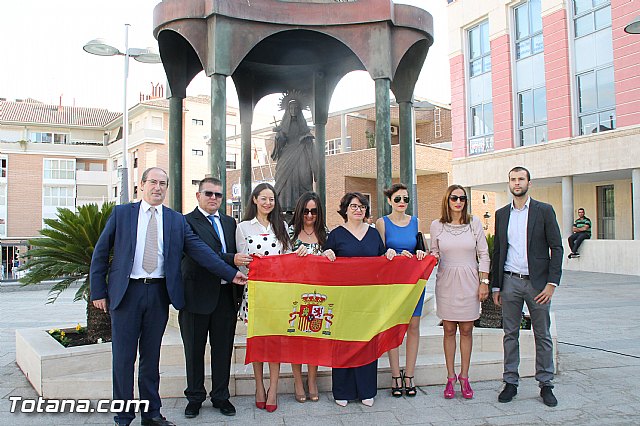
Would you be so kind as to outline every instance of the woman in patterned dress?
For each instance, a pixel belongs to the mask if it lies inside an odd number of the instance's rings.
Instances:
[[[322,248],[326,242],[327,234],[325,224],[324,210],[319,197],[315,192],[306,192],[300,196],[297,202],[289,230],[292,243],[292,250],[300,256],[305,256],[309,254],[316,255],[322,255]],[[292,364],[292,369],[294,377],[294,388],[296,402],[304,403],[307,399],[302,378],[302,364]],[[307,382],[309,394],[309,400],[316,403],[319,399],[319,395],[317,385],[317,371],[318,367],[313,365],[308,365],[308,369]]]
[[[472,333],[475,320],[479,318],[480,303],[489,296],[489,282],[488,278],[489,264],[488,246],[480,219],[468,213],[467,205],[468,199],[464,188],[459,185],[451,185],[447,190],[442,201],[441,218],[432,222],[430,230],[431,236],[431,253],[439,259],[435,291],[438,317],[443,320],[444,337],[443,342],[448,379],[443,396],[448,399],[455,397],[454,384],[459,380],[462,396],[466,399],[473,398],[473,392],[468,379],[473,338]],[[460,332],[461,371],[458,377],[455,373],[456,332],[458,328]]]
[[[282,254],[288,251],[290,247],[290,241],[278,200],[273,187],[267,183],[260,183],[252,192],[247,210],[242,222],[238,224],[236,231],[236,238],[237,252],[239,253],[263,256]],[[270,382],[269,390],[265,392],[263,377],[263,362],[253,362],[254,377],[256,382],[256,392],[255,399],[257,408],[266,409],[269,413],[277,410],[277,390],[280,368],[280,363],[269,362]],[[245,286],[245,291],[239,315],[246,323],[248,316],[247,290]],[[247,272],[246,268],[241,268],[245,274]]]

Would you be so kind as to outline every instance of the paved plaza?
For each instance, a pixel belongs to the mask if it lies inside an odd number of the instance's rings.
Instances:
[[[197,418],[189,420],[183,414],[186,401],[181,398],[163,399],[163,414],[178,425],[223,424],[254,424],[391,425],[395,424],[472,425],[505,425],[522,424],[623,425],[640,424],[640,328],[637,321],[640,302],[640,276],[618,275],[565,271],[560,288],[554,297],[552,308],[556,312],[560,371],[554,383],[559,405],[554,408],[545,407],[539,398],[537,384],[533,378],[523,379],[513,403],[499,404],[496,398],[503,384],[499,381],[473,382],[473,364],[470,376],[475,392],[474,400],[462,400],[459,391],[455,400],[442,399],[442,386],[420,387],[417,398],[391,398],[388,390],[380,390],[372,408],[353,402],[343,409],[334,404],[330,393],[323,393],[319,403],[297,403],[291,395],[280,395],[277,412],[271,414],[255,408],[252,396],[235,397],[231,399],[238,411],[235,417],[224,417],[207,402]],[[67,290],[54,305],[45,305],[48,290],[43,286],[25,289],[12,285],[1,285],[0,293],[0,425],[45,425],[112,424],[112,414],[10,414],[10,395],[35,399],[37,395],[15,363],[15,329],[37,327],[46,328],[85,321],[85,306],[83,302],[72,303],[74,290]]]

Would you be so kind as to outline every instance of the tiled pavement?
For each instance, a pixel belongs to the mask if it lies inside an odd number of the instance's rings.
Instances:
[[[539,397],[535,380],[530,378],[522,380],[518,396],[509,404],[497,403],[497,395],[502,386],[500,381],[472,382],[476,395],[473,400],[467,401],[458,396],[455,400],[443,400],[441,386],[420,387],[418,397],[394,399],[384,390],[380,390],[374,406],[369,408],[355,402],[342,409],[333,403],[330,393],[321,394],[321,402],[300,404],[295,402],[292,395],[280,395],[278,411],[270,414],[254,408],[252,396],[231,398],[238,411],[236,417],[224,417],[206,403],[197,419],[185,419],[183,415],[185,400],[180,398],[164,399],[163,414],[178,425],[223,424],[284,424],[361,425],[423,424],[446,425],[454,424],[475,425],[553,424],[591,425],[616,424],[623,425],[640,424],[640,328],[638,324],[638,307],[640,303],[640,276],[629,276],[566,271],[554,298],[552,309],[556,312],[560,372],[555,381],[559,405],[553,409],[544,406]],[[11,414],[9,396],[38,397],[15,363],[15,329],[33,327],[45,328],[85,321],[85,307],[82,302],[72,303],[74,290],[68,290],[55,304],[46,305],[47,288],[25,289],[0,285],[0,425],[16,425],[111,424],[111,414]],[[607,350],[611,352],[577,346],[572,344]]]

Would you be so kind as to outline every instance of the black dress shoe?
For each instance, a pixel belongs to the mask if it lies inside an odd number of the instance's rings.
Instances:
[[[552,386],[543,386],[540,391],[540,396],[542,397],[544,404],[550,407],[554,407],[557,406],[558,402],[552,391]]]
[[[185,410],[185,417],[188,418],[194,418],[198,416],[201,407],[201,403],[199,402],[189,402],[186,407]]]
[[[142,426],[176,426],[175,424],[171,422],[166,420],[166,418],[162,416],[157,416],[159,417],[149,418],[143,418],[141,421]]]
[[[221,413],[222,414],[226,416],[235,416],[236,414],[236,410],[232,403],[227,399],[228,400],[212,400],[212,403],[213,407],[219,409]]]
[[[511,402],[513,398],[513,397],[517,395],[517,386],[513,384],[507,383],[501,393],[500,393],[498,398],[499,402],[504,403]]]

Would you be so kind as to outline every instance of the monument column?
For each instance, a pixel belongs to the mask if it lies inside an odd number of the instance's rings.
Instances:
[[[390,186],[392,181],[391,152],[390,105],[390,80],[386,78],[380,78],[375,80],[376,117],[376,146],[377,168],[377,219],[391,212],[389,204],[385,202],[384,189]]]
[[[574,216],[573,183],[573,176],[562,176],[562,223],[561,230],[563,239],[565,239],[572,235],[572,228]]]
[[[210,154],[211,176],[219,178],[222,182],[223,196],[221,203],[224,212],[226,213],[226,113],[226,76],[221,74],[213,74],[210,79],[211,81],[211,137]]]
[[[179,97],[173,95],[169,97],[169,159],[169,195],[171,204],[171,208],[178,212],[182,212],[182,182],[183,158],[182,154],[183,142],[183,97]]]
[[[633,240],[640,240],[640,169],[632,169],[632,191],[633,229]]]
[[[250,103],[240,101],[241,140],[241,203],[243,215],[249,202],[249,198],[252,190],[252,154],[251,150],[252,138],[251,132],[252,130],[253,108]]]
[[[317,71],[314,76],[313,113],[313,119],[315,127],[315,140],[317,168],[315,187],[320,200],[326,211],[326,183],[325,156],[326,134],[326,126],[328,119],[329,98],[324,73]]]
[[[410,215],[418,216],[417,199],[417,185],[415,153],[415,135],[413,101],[403,101],[399,103],[399,137],[400,159],[400,181],[408,186],[408,192],[411,200],[407,208],[406,213]]]

